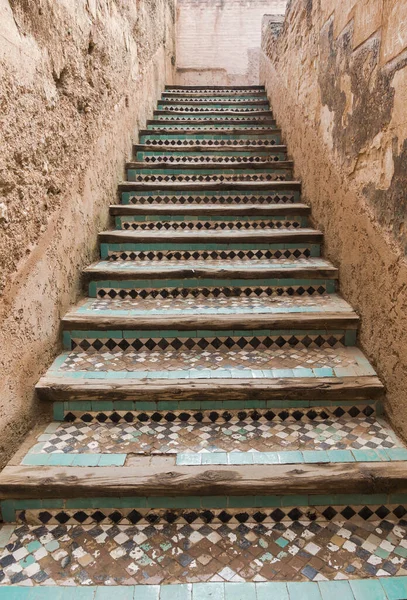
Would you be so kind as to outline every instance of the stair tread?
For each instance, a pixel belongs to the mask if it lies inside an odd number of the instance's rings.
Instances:
[[[257,229],[253,231],[238,230],[234,231],[219,230],[209,231],[192,231],[187,230],[175,231],[163,231],[145,230],[141,231],[133,230],[111,230],[98,233],[99,237],[102,242],[122,243],[141,242],[150,242],[165,243],[171,242],[175,244],[186,242],[191,244],[206,242],[233,244],[234,243],[259,243],[263,242],[271,244],[276,243],[286,243],[321,242],[323,238],[322,232],[311,228],[303,228],[293,229],[289,228],[269,229]]]
[[[167,170],[184,168],[185,171],[194,170],[202,170],[210,168],[212,169],[221,171],[234,169],[252,171],[260,171],[263,169],[290,169],[294,166],[292,161],[263,161],[265,162],[253,163],[225,163],[214,162],[213,164],[207,163],[197,163],[169,162],[157,162],[153,163],[147,162],[130,162],[126,163],[126,169],[147,169],[153,171],[160,169]]]
[[[288,411],[283,408],[268,411],[282,417],[270,420],[255,411],[228,411],[227,417],[222,417],[222,411],[184,412],[182,418],[188,417],[188,421],[183,421],[173,413],[174,421],[166,418],[167,411],[146,414],[138,413],[142,420],[132,413],[132,421],[110,422],[85,422],[79,418],[73,421],[75,415],[67,416],[67,422],[55,422],[42,427],[30,435],[24,445],[29,450],[14,460],[12,464],[47,466],[94,466],[105,466],[110,454],[111,462],[117,466],[129,466],[133,455],[146,458],[146,463],[155,464],[149,458],[164,455],[172,457],[174,465],[221,464],[296,464],[347,462],[389,462],[407,459],[407,450],[384,420],[373,415],[367,416],[361,411],[374,408],[362,406],[352,408],[342,416],[335,416],[333,409],[323,407],[308,409],[311,419],[304,410],[299,421],[296,413],[287,416]]]
[[[257,339],[268,336],[253,335],[249,331],[246,337],[236,335],[231,350],[227,346],[230,334],[222,336],[220,332],[207,332],[213,335],[187,337],[175,336],[137,337],[134,346],[132,338],[126,339],[127,349],[121,349],[122,340],[118,339],[112,343],[103,334],[89,339],[83,338],[76,340],[77,349],[63,353],[58,357],[47,373],[50,377],[76,377],[87,379],[97,372],[97,377],[111,379],[123,377],[136,379],[163,380],[173,384],[175,380],[191,382],[204,379],[208,384],[213,380],[290,380],[294,378],[338,378],[375,376],[375,372],[361,351],[355,347],[345,347],[336,341],[333,347],[310,348],[298,343],[295,347],[279,348],[277,341],[270,347],[257,348]],[[246,339],[241,350],[239,346],[241,339]],[[332,337],[334,341],[341,338],[343,334]],[[223,344],[217,348],[218,342],[213,340],[220,340]],[[319,337],[317,333],[306,337]]]
[[[196,215],[202,216],[202,220],[209,215],[217,215],[221,216],[232,215],[240,216],[244,217],[255,216],[273,217],[277,216],[310,214],[310,208],[307,204],[298,203],[266,205],[253,203],[253,204],[238,205],[200,204],[169,204],[129,205],[115,204],[110,206],[110,213],[113,215],[125,215],[140,214],[151,215],[155,214],[160,215],[173,215],[173,214],[185,216]]]
[[[278,323],[288,319],[300,321],[314,318],[322,320],[325,324],[331,319],[350,319],[355,321],[359,318],[347,302],[336,294],[325,294],[313,296],[246,296],[242,294],[241,296],[195,297],[165,297],[131,298],[109,297],[87,300],[68,312],[63,319],[63,324],[85,322],[90,319],[95,323],[99,320],[116,322],[115,319],[133,319],[140,324],[140,317],[157,319],[177,316],[177,325],[183,317],[194,318],[206,316],[213,320],[218,316],[230,321],[244,315],[244,322],[251,323],[260,315],[264,326],[274,321]]]
[[[156,130],[146,129],[140,130],[139,135],[142,137],[147,137],[150,135],[158,135],[162,136],[174,134],[189,135],[187,134],[197,135],[201,133],[217,135],[226,134],[230,136],[242,135],[261,133],[262,135],[267,134],[276,134],[282,131],[276,127],[266,127],[259,130],[254,127],[248,128],[236,128],[224,126],[226,127],[209,128],[200,132],[196,130],[185,127],[183,128],[173,128],[169,127],[165,129],[163,128]]]
[[[216,146],[200,145],[199,143],[189,144],[185,146],[174,144],[145,144],[138,144],[134,145],[134,151],[160,151],[169,152],[173,151],[192,152],[243,152],[241,151],[255,153],[256,151],[283,152],[287,152],[287,146],[275,144],[275,145],[264,147],[266,146],[247,145],[243,144],[239,145],[225,143],[224,145]]]
[[[301,187],[301,181],[292,180],[292,181],[260,181],[255,182],[249,181],[241,181],[213,182],[209,181],[199,182],[140,182],[124,181],[119,184],[119,191],[132,191],[143,190],[163,193],[172,191],[178,195],[184,193],[197,191],[202,192],[209,191],[239,191],[249,193],[256,193],[260,191],[266,194],[275,190],[299,190]]]

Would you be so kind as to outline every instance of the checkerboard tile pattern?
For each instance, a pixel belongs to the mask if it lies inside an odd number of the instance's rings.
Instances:
[[[211,582],[317,581],[403,575],[407,575],[407,522],[402,519],[396,522],[383,519],[375,522],[349,523],[296,521],[271,524],[263,523],[123,526],[117,525],[93,525],[17,526],[0,556],[0,577],[2,585],[63,585],[69,582],[73,585],[105,585],[109,583],[120,585]]]

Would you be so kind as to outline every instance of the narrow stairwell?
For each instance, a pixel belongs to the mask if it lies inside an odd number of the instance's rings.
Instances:
[[[309,225],[310,208],[301,201],[301,183],[293,179],[293,167],[262,87],[220,88],[167,87],[126,168],[127,180],[119,185],[120,203],[109,208],[116,227],[99,235],[101,260],[84,270],[87,297],[63,318],[63,352],[36,386],[40,399],[53,405],[54,421],[34,430],[0,476],[1,511],[4,524],[0,531],[0,598],[107,598],[108,594],[145,600],[244,600],[365,598],[395,600],[407,597],[407,450],[382,415],[383,385],[357,344],[358,316],[338,292],[338,270],[322,256],[323,234]]]

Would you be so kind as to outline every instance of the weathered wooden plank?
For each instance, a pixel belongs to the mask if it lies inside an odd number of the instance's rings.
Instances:
[[[258,268],[250,263],[246,268],[242,266],[224,265],[219,260],[219,266],[209,267],[198,267],[194,265],[194,261],[188,260],[186,265],[180,265],[178,261],[163,265],[152,262],[151,266],[140,268],[135,261],[130,268],[126,265],[118,267],[116,262],[115,267],[111,269],[104,263],[96,263],[84,269],[83,273],[86,279],[117,280],[132,280],[188,278],[197,279],[208,278],[215,280],[242,279],[259,279],[259,285],[268,285],[268,280],[291,279],[337,279],[338,271],[333,265],[327,265],[323,267],[317,267],[312,264],[302,266],[280,268],[276,265],[271,264],[270,268]]]
[[[232,104],[234,106],[240,106],[244,107],[248,105],[268,106],[269,102],[266,98],[265,100],[257,99],[247,99],[247,101],[235,103],[227,100],[210,100],[209,98],[204,101],[199,103],[173,99],[169,100],[161,99],[158,102],[159,105],[169,106],[167,105],[175,106],[179,105],[195,107],[198,106],[210,106],[212,105],[229,106]]]
[[[38,382],[36,389],[40,398],[47,401],[106,400],[141,400],[147,398],[151,401],[166,399],[185,401],[196,400],[209,402],[220,398],[224,401],[249,400],[268,400],[273,399],[298,401],[300,406],[304,400],[312,400],[321,402],[347,400],[364,400],[379,396],[383,393],[383,385],[377,376],[334,378],[304,378],[224,379],[200,380],[196,379],[172,380],[164,379],[160,380],[118,379],[82,381],[78,379],[45,376]]]
[[[84,330],[88,329],[102,331],[107,329],[116,330],[125,330],[144,329],[148,330],[174,328],[180,330],[211,329],[228,330],[232,329],[247,330],[261,329],[282,330],[287,329],[320,330],[327,331],[339,329],[355,329],[359,321],[358,315],[352,311],[347,312],[319,313],[302,313],[270,314],[266,313],[254,314],[247,313],[223,315],[205,314],[190,315],[171,313],[171,309],[168,309],[168,315],[146,315],[112,316],[104,317],[100,312],[88,313],[69,312],[62,318],[62,325],[65,330],[69,329]]]
[[[274,218],[280,216],[293,215],[298,216],[310,214],[310,206],[300,203],[294,203],[292,204],[272,204],[268,205],[260,204],[235,205],[197,204],[170,204],[140,205],[134,204],[128,205],[116,204],[110,206],[110,215],[115,216],[138,215],[176,215],[199,216],[205,217],[210,216],[242,216],[246,217],[250,216],[254,216]]]
[[[218,96],[224,96],[234,98],[238,96],[237,94],[231,94],[231,89],[219,90],[215,95],[211,89],[211,91],[201,90],[198,95],[191,90],[187,90],[183,90],[171,91],[163,91],[162,97],[174,98],[185,97],[189,97],[193,98],[200,97],[204,98],[208,96],[214,95]],[[264,89],[257,89],[253,90],[247,90],[242,92],[242,95],[249,95],[254,98],[260,96],[264,96],[266,92]]]
[[[277,244],[296,243],[300,245],[306,243],[313,244],[322,242],[323,238],[322,232],[307,228],[289,229],[242,231],[225,230],[221,231],[215,230],[201,231],[185,230],[176,231],[134,230],[112,230],[99,233],[99,238],[102,243],[169,243],[173,244],[192,243],[222,243],[233,244],[254,243]]]
[[[246,182],[154,182],[138,182],[124,181],[119,184],[119,191],[123,192],[132,191],[171,192],[178,195],[188,192],[223,191],[239,191],[249,193],[259,192],[268,193],[272,191],[297,191],[301,189],[301,182],[293,180],[291,181],[276,181]]]
[[[253,496],[312,494],[362,493],[366,494],[387,493],[407,493],[407,461],[389,463],[338,463],[307,465],[221,466],[195,466],[185,467],[177,466],[167,471],[152,467],[107,467],[89,468],[67,467],[25,467],[7,466],[0,475],[0,497],[5,498],[55,498],[153,496],[247,496],[249,508]]]
[[[226,171],[229,169],[251,171],[264,171],[265,169],[284,170],[293,168],[293,161],[266,161],[268,162],[254,163],[216,163],[212,164],[198,163],[185,163],[181,162],[161,163],[131,162],[126,163],[126,169],[148,169],[153,171],[157,169],[173,170],[175,168],[182,168],[186,175],[190,171],[208,170],[209,169],[222,172]]]

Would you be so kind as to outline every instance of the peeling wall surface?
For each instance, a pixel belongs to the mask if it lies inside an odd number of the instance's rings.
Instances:
[[[109,204],[116,201],[118,179],[123,177],[124,160],[130,156],[132,141],[136,140],[138,129],[152,112],[165,83],[171,83],[174,61],[175,0],[84,0],[79,2],[70,0],[0,0],[0,296],[0,455],[4,461],[13,451],[39,412],[34,395],[34,385],[60,349],[60,318],[80,292],[80,269],[96,258],[97,231],[107,226]]]
[[[259,61],[261,41],[261,23],[264,14],[281,14],[285,11],[286,0],[177,0],[177,84],[185,85],[257,85],[259,81]]]
[[[326,254],[340,268],[341,292],[362,316],[360,343],[375,365],[387,388],[386,410],[398,431],[407,437],[407,233],[406,220],[407,198],[407,2],[398,0],[346,0],[340,4],[332,0],[290,0],[285,19],[264,18],[263,25],[261,69],[260,81],[266,84],[274,112],[295,162],[298,177],[302,177],[304,197],[312,206],[315,224],[325,232]]]

